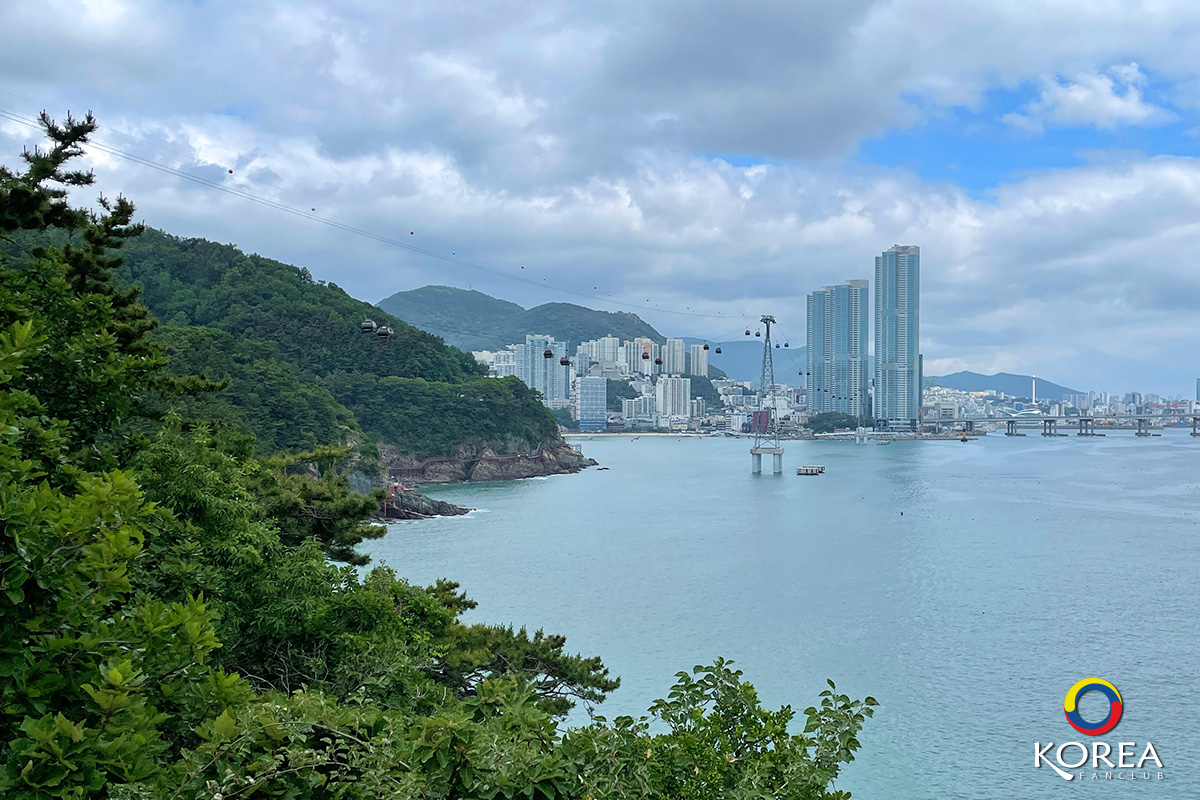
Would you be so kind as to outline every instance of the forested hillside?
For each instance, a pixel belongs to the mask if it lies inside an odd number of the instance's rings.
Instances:
[[[162,336],[182,370],[232,379],[232,386],[225,396],[198,401],[208,415],[225,417],[255,433],[261,445],[289,449],[338,442],[361,431],[415,457],[453,455],[460,445],[489,445],[501,452],[532,449],[558,434],[553,418],[524,383],[487,379],[486,370],[470,356],[364,302],[352,298],[336,285],[313,280],[307,270],[202,239],[182,239],[150,228],[126,245],[119,278],[142,289],[143,301],[166,323]],[[366,317],[394,328],[393,338],[385,341],[359,330]]]
[[[427,286],[419,289],[397,293],[379,302],[379,307],[466,350],[497,349],[509,344],[523,342],[527,333],[549,334],[568,343],[572,350],[580,342],[612,334],[623,341],[645,336],[661,343],[666,338],[634,313],[599,311],[568,303],[547,303],[527,310],[520,306],[482,293],[445,286]]]

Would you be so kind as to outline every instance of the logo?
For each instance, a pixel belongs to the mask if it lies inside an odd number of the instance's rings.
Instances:
[[[1094,738],[1089,743],[1069,741],[1058,744],[1034,742],[1034,767],[1049,766],[1058,776],[1067,781],[1079,780],[1156,781],[1164,780],[1163,764],[1152,741],[1141,747],[1135,742],[1119,742],[1115,744]],[[1070,687],[1065,696],[1063,706],[1066,719],[1074,730],[1088,737],[1099,737],[1112,731],[1120,721],[1124,707],[1123,697],[1113,684],[1101,679],[1092,678],[1079,681]],[[1102,693],[1109,701],[1108,713],[1101,721],[1093,722],[1084,719],[1079,711],[1079,701],[1086,694],[1094,691]]]
[[[1064,709],[1067,720],[1076,731],[1089,736],[1098,736],[1107,733],[1117,726],[1122,714],[1123,702],[1117,689],[1109,682],[1099,679],[1084,679],[1073,685],[1067,693],[1064,702]],[[1110,705],[1108,716],[1098,723],[1088,723],[1081,716],[1078,710],[1078,700],[1089,691],[1099,691],[1109,699]]]

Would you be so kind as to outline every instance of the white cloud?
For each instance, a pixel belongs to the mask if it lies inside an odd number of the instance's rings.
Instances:
[[[1093,73],[1080,74],[1071,83],[1055,77],[1044,79],[1040,96],[1024,107],[1023,113],[1013,112],[1003,116],[1002,120],[1012,126],[1033,132],[1041,132],[1046,124],[1058,126],[1094,126],[1103,130],[1123,125],[1153,126],[1168,123],[1178,118],[1173,112],[1144,101],[1140,87],[1145,84],[1145,77],[1136,63],[1111,67],[1109,74]]]
[[[236,185],[380,234],[396,235],[506,271],[521,265],[551,283],[621,301],[733,315],[774,311],[794,341],[803,338],[803,295],[818,285],[871,274],[872,256],[895,241],[923,246],[923,345],[930,364],[1036,372],[1082,388],[1119,388],[1100,379],[1184,381],[1177,355],[1200,346],[1200,292],[1188,259],[1200,246],[1200,168],[1191,158],[1098,158],[1077,169],[1040,171],[982,198],[899,171],[842,163],[866,137],[962,106],[980,107],[990,90],[1041,81],[1039,97],[1011,125],[1157,125],[1166,113],[1147,92],[1144,68],[1172,83],[1174,107],[1200,106],[1200,82],[1200,4],[1162,1],[1151,6],[1058,0],[1019,6],[1000,0],[850,0],[844,3],[542,3],[317,5],[297,2],[173,4],[129,1],[96,33],[85,15],[42,13],[29,3],[0,12],[0,87],[31,100],[0,100],[25,112],[96,109],[116,145],[166,164],[215,173]],[[100,169],[101,189],[133,197],[148,222],[181,234],[206,236],[296,263],[368,300],[433,281],[468,285],[527,303],[574,298],[438,262],[291,217],[117,160]],[[663,330],[716,335],[732,325],[649,312]],[[0,121],[0,163],[14,163],[25,135]],[[775,161],[773,165],[734,167],[740,154]]]

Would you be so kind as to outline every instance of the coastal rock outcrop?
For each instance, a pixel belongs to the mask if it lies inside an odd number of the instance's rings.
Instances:
[[[389,495],[381,510],[381,517],[388,520],[406,520],[425,519],[436,516],[448,516],[463,515],[469,512],[468,508],[451,503],[430,498],[415,489],[395,488]]]
[[[392,480],[415,483],[449,483],[467,481],[482,481],[505,480],[579,472],[586,467],[596,465],[596,461],[583,455],[564,440],[546,441],[533,453],[497,453],[493,447],[487,446],[475,452],[463,447],[456,456],[424,459],[419,461],[394,454],[385,457],[388,473]]]

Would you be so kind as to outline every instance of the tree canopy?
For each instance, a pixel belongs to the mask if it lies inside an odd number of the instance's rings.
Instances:
[[[807,426],[816,433],[826,433],[842,429],[854,429],[863,423],[857,416],[838,412],[824,412],[812,415],[809,419]]]

